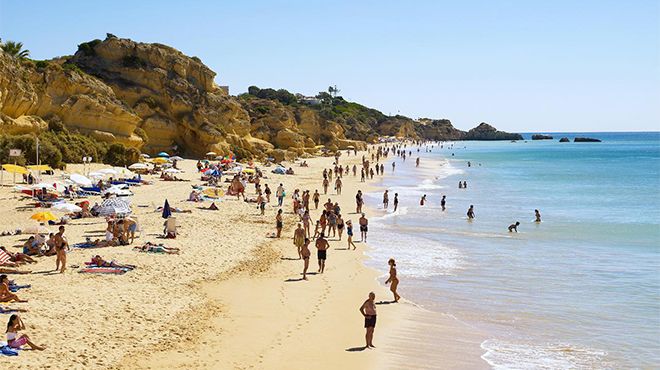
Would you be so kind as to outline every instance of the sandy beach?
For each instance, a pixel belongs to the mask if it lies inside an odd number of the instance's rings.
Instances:
[[[309,281],[301,281],[302,261],[298,260],[292,237],[297,219],[291,212],[290,195],[295,188],[321,190],[321,172],[332,165],[333,157],[307,159],[309,168],[291,164],[296,172],[294,176],[269,174],[262,184],[269,184],[273,191],[281,182],[287,190],[283,237],[279,239],[268,238],[267,234],[274,231],[276,204],[267,205],[266,216],[261,216],[256,206],[229,196],[217,203],[220,211],[201,210],[211,202],[195,203],[186,201],[191,185],[199,182],[192,160],[180,161],[180,167],[187,171],[179,176],[191,182],[166,182],[153,178],[154,184],[134,189],[133,210],[141,224],[141,234],[134,245],[163,240],[167,246],[181,248],[181,255],[155,255],[136,252],[129,246],[85,250],[75,249],[68,253],[68,264],[81,266],[97,253],[107,260],[137,265],[137,269],[120,276],[78,274],[71,266],[64,275],[53,273],[54,257],[41,257],[38,263],[24,267],[33,271],[31,275],[9,275],[20,284],[31,284],[32,288],[19,291],[19,296],[30,303],[14,303],[7,306],[29,309],[22,316],[27,326],[25,331],[38,343],[49,346],[45,352],[25,352],[6,360],[15,368],[115,368],[124,369],[197,368],[208,369],[285,368],[289,369],[350,367],[355,368],[435,368],[438,364],[426,363],[410,364],[400,360],[425,348],[418,340],[424,337],[424,318],[430,316],[447,330],[446,342],[435,338],[430,349],[444,363],[443,368],[485,367],[480,358],[479,339],[464,335],[465,328],[451,318],[430,313],[404,299],[398,304],[388,304],[393,299],[388,289],[378,281],[387,270],[386,260],[380,272],[363,265],[366,243],[359,243],[356,251],[346,250],[346,241],[331,238],[326,273],[313,274],[317,267],[314,250],[310,262]],[[36,211],[13,192],[6,177],[0,207],[5,219],[2,230],[13,230],[31,225],[30,215]],[[363,318],[357,310],[370,291],[375,291],[379,317],[374,340],[377,349],[364,350]],[[357,224],[358,215],[354,214],[354,196],[358,188],[365,192],[370,183],[359,183],[359,177],[348,176],[344,182],[343,195],[321,196],[321,204],[329,197],[341,205],[346,218]],[[71,243],[81,242],[87,237],[102,239],[105,225],[103,218],[72,220],[65,234]],[[159,240],[163,220],[155,210],[167,198],[172,206],[193,212],[176,214],[180,226],[178,239]],[[15,252],[28,235],[2,237],[0,243]],[[341,158],[342,165],[360,162],[360,154]],[[368,217],[373,213],[373,205],[366,204]],[[70,166],[69,172],[81,171],[82,167]],[[249,185],[248,196],[254,194],[254,187]],[[312,218],[317,220],[319,211],[313,211]]]

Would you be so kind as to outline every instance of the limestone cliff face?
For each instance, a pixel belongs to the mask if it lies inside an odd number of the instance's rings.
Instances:
[[[71,59],[79,68],[102,81],[141,118],[138,127],[144,130],[149,139],[146,150],[151,151],[169,150],[176,145],[184,152],[199,155],[211,150],[226,154],[238,145],[251,154],[257,154],[259,150],[250,144],[250,124],[248,115],[237,102],[214,84],[215,73],[198,60],[186,56],[175,49],[161,44],[138,43],[131,40],[109,37],[101,42],[93,42],[89,47],[81,48]]]
[[[56,64],[37,69],[33,64],[20,62],[4,53],[0,53],[0,132],[15,133],[38,132],[47,128],[47,123],[42,119],[52,116],[57,116],[68,126],[93,135],[103,132],[107,140],[118,141],[131,146],[141,146],[143,139],[133,134],[141,118],[136,115],[119,99],[107,85],[90,76],[71,69],[65,69]]]
[[[502,140],[521,140],[524,138],[519,134],[513,133],[509,133],[497,130],[492,126],[483,122],[467,132],[462,139],[465,140],[479,140],[483,141]]]

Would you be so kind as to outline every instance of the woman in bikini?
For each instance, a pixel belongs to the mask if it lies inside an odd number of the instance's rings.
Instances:
[[[338,234],[339,240],[341,240],[345,223],[341,215],[342,214],[337,213],[337,217],[336,221]]]
[[[12,348],[19,349],[26,344],[33,350],[37,350],[41,351],[45,349],[45,346],[41,346],[34,344],[26,334],[23,334],[19,336],[18,331],[25,330],[25,326],[22,321],[22,320],[18,314],[12,314],[7,324],[6,334],[7,338],[7,342],[8,346]]]
[[[302,258],[304,262],[303,278],[301,279],[306,280],[307,280],[306,274],[309,266],[309,261],[311,253],[309,249],[310,240],[307,238],[305,238],[301,251]]]
[[[10,291],[9,284],[9,280],[7,275],[2,274],[4,275],[0,275],[0,302],[9,302],[13,301],[18,302],[29,302],[26,300],[22,300],[15,294]]]
[[[400,298],[400,297],[397,292],[397,289],[399,281],[397,277],[396,265],[395,261],[392,257],[388,262],[388,263],[390,267],[389,273],[389,277],[385,284],[390,284],[390,291],[393,293],[394,297],[394,302],[398,302]]]

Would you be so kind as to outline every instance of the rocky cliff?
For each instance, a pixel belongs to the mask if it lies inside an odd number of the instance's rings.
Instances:
[[[251,93],[236,97],[230,96],[216,84],[217,75],[195,57],[189,57],[169,46],[136,42],[110,35],[104,40],[95,40],[79,45],[76,55],[45,61],[19,60],[0,52],[0,134],[38,133],[48,128],[48,122],[61,122],[66,128],[91,136],[97,140],[112,143],[116,142],[148,152],[171,151],[174,146],[178,153],[198,156],[210,150],[223,154],[233,152],[242,157],[271,155],[281,158],[316,152],[321,144],[332,150],[364,146],[364,142],[374,141],[380,136],[392,136],[444,140],[505,140],[512,137],[484,124],[466,133],[454,128],[448,120],[414,120],[401,116],[387,116],[376,110],[326,94],[322,105],[306,105],[298,102],[294,95],[284,90],[251,88]]]

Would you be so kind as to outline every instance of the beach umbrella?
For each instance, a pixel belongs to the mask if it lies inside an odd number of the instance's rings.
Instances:
[[[212,151],[208,152],[207,151],[206,156],[217,156],[217,153]]]
[[[82,211],[82,208],[74,204],[72,204],[65,202],[57,202],[52,205],[51,208],[59,211],[68,212],[78,212]]]
[[[141,154],[141,157],[144,158],[149,158],[151,157],[147,154],[143,154],[145,153]]]
[[[134,176],[134,173],[128,169],[123,167],[115,167],[113,168],[119,176],[130,177]]]
[[[149,167],[147,164],[143,163],[135,163],[131,165],[128,168],[132,170],[145,170],[149,168]]]
[[[27,234],[48,234],[51,232],[50,231],[46,226],[38,224],[39,225],[31,225],[26,228],[22,230],[22,233]]]
[[[27,169],[34,171],[51,171],[53,170],[50,166],[46,165],[31,165],[26,167],[29,168]]]
[[[5,164],[1,166],[3,170],[10,173],[21,174],[28,174],[29,172],[27,168],[21,166],[10,164]]]
[[[152,160],[152,163],[161,164],[167,163],[168,161],[167,159],[163,158],[156,158]]]
[[[118,173],[118,171],[114,169],[110,168],[106,169],[102,169],[97,172],[106,175],[117,175]]]
[[[53,221],[57,220],[58,218],[48,211],[44,212],[40,212],[33,214],[30,218],[40,222],[44,222]]]
[[[168,200],[166,199],[164,204],[162,214],[162,218],[166,219],[170,217],[171,215],[171,209]]]
[[[176,160],[179,161],[183,160],[183,158],[179,156],[174,156],[169,158],[172,160]]]
[[[183,171],[174,168],[170,168],[163,171],[165,173],[180,173]]]
[[[82,186],[92,186],[92,181],[88,178],[82,175],[78,174],[74,174],[70,175],[69,179],[76,184]]]
[[[161,152],[156,155],[159,157],[169,157],[169,154],[165,152]]]
[[[131,213],[130,207],[128,203],[119,198],[111,198],[104,200],[98,208],[99,216],[123,215],[127,215]]]

